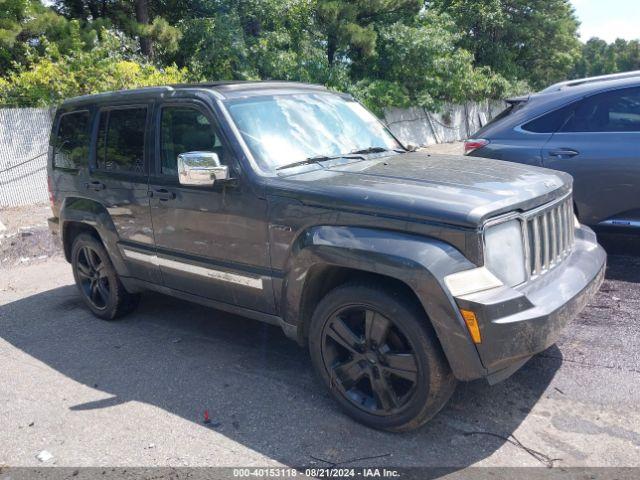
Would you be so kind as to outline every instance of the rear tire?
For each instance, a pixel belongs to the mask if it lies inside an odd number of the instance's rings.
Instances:
[[[119,318],[135,309],[139,301],[139,294],[132,294],[126,291],[111,261],[107,252],[101,242],[91,235],[83,233],[77,236],[74,240],[71,253],[71,261],[74,278],[83,300],[95,316],[108,321]]]
[[[372,428],[398,432],[416,429],[426,423],[446,404],[457,384],[434,333],[423,311],[411,298],[371,284],[349,283],[333,289],[319,302],[311,321],[309,339],[310,354],[315,369],[333,396],[350,417]]]

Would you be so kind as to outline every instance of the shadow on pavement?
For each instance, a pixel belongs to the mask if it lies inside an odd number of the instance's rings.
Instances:
[[[76,411],[108,408],[129,401],[145,402],[203,426],[203,412],[207,408],[212,418],[211,428],[236,442],[287,465],[299,467],[309,465],[313,456],[337,463],[365,457],[384,456],[373,460],[360,460],[347,466],[436,466],[456,469],[481,461],[502,446],[544,393],[562,361],[562,355],[555,345],[546,355],[535,357],[510,379],[492,387],[481,381],[460,384],[449,404],[425,428],[406,434],[392,434],[371,430],[352,421],[341,413],[315,377],[306,351],[287,339],[278,328],[154,294],[145,294],[138,311],[119,322],[105,322],[92,317],[81,303],[74,286],[65,286],[28,297],[0,307],[0,336],[16,347],[73,380],[111,395],[108,399],[76,404],[70,409]]]
[[[640,256],[640,233],[628,233],[614,232],[610,230],[596,229],[598,241],[605,249],[609,255],[617,255]]]
[[[598,241],[606,251],[608,255],[607,279],[624,281],[635,283],[640,283],[640,234],[629,234],[613,233],[605,231],[598,231]]]

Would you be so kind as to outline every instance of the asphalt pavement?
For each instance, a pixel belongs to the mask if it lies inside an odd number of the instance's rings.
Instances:
[[[448,406],[424,428],[408,434],[381,433],[359,425],[341,413],[314,376],[306,350],[287,339],[276,327],[154,294],[145,294],[138,310],[118,323],[95,319],[81,303],[68,265],[60,256],[0,269],[0,464],[12,466],[240,466],[253,465],[326,466],[333,462],[355,466],[434,466],[458,469],[470,466],[640,466],[640,330],[636,319],[640,304],[640,257],[611,255],[604,287],[582,314],[567,328],[558,344],[533,358],[513,377],[492,387],[483,381],[460,384]],[[36,458],[43,450],[52,456],[44,462]],[[205,409],[212,421],[203,423]]]

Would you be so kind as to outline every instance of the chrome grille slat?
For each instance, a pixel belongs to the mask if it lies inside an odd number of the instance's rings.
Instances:
[[[558,239],[559,257],[561,259],[565,250],[564,241],[564,233],[563,235],[564,228],[563,219],[564,215],[563,212],[564,202],[555,211],[557,225],[558,231],[557,235]]]
[[[573,205],[572,201],[569,205],[570,212],[569,225],[571,226],[570,231],[570,244],[573,245],[575,237],[575,230],[573,227],[573,222],[574,214]]]
[[[572,239],[572,235],[574,227],[573,216],[573,209],[571,203],[566,203],[566,211],[567,233],[567,242],[569,246],[573,243]]]
[[[524,238],[526,243],[525,248],[528,258],[526,259],[527,271],[530,277],[535,277],[544,273],[562,261],[568,254],[573,246],[574,238],[573,205],[571,195],[558,202],[523,214]]]
[[[550,235],[551,247],[550,264],[554,263],[557,257],[559,248],[558,247],[558,240],[557,236],[558,228],[556,220],[556,209],[549,211],[548,216],[549,214],[550,220]]]
[[[567,236],[568,248],[570,248],[573,243],[573,231],[575,227],[574,225],[573,210],[571,203],[567,203],[567,208],[566,206],[567,214]]]
[[[549,250],[550,246],[549,235],[549,229],[547,212],[542,213],[542,224],[543,228],[542,247],[544,252],[543,261],[543,268],[547,269],[550,262],[550,254]]]
[[[535,245],[534,252],[535,252],[534,265],[534,271],[531,273],[539,274],[541,270],[541,263],[542,265],[541,257],[540,234],[540,220],[538,216],[533,218],[533,241]]]
[[[559,214],[560,216],[561,233],[562,243],[562,252],[566,251],[568,244],[567,235],[568,231],[566,221],[567,223],[567,212],[566,203],[563,203],[560,208]]]
[[[564,254],[565,250],[563,239],[563,235],[564,225],[562,220],[563,216],[562,213],[562,209],[564,206],[563,202],[558,208],[554,210],[554,215],[556,216],[557,234],[558,249],[557,256],[557,261],[561,260]]]

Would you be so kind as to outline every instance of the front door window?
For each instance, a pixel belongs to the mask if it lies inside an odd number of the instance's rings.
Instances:
[[[217,153],[222,163],[224,163],[223,148],[219,138],[207,116],[195,108],[180,106],[169,106],[162,109],[160,133],[161,173],[165,175],[177,176],[177,156],[182,153],[200,151],[213,152]]]

